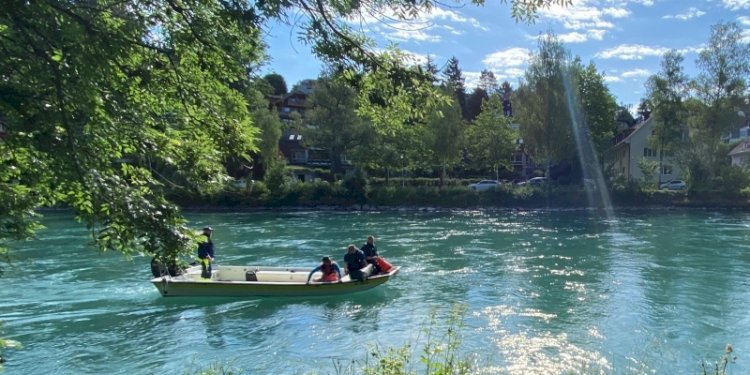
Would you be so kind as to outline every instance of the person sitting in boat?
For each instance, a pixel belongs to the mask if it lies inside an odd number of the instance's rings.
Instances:
[[[374,273],[378,273],[382,271],[378,266],[377,262],[377,258],[379,257],[376,246],[374,244],[374,236],[368,236],[366,244],[362,246],[361,250],[365,255],[367,263],[372,264],[374,268]]]
[[[212,242],[211,237],[213,230],[209,225],[203,228],[202,236],[198,240],[198,257],[202,266],[202,270],[201,277],[204,278],[210,279],[212,271],[211,263],[214,259],[214,247]]]
[[[346,266],[345,273],[350,275],[350,279],[365,280],[365,274],[361,270],[367,266],[366,258],[364,253],[354,245],[350,244],[347,252],[344,256],[344,261]]]
[[[315,272],[322,271],[322,276],[313,280],[316,282],[334,282],[336,281],[341,282],[341,272],[339,266],[330,257],[326,256],[322,258],[322,263],[311,271],[308,276],[307,281],[308,285],[310,282],[310,280]]]

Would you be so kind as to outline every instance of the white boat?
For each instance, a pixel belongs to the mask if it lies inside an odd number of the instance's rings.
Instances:
[[[295,268],[252,266],[234,266],[214,265],[210,279],[201,277],[201,266],[190,267],[180,275],[155,277],[151,281],[163,297],[182,296],[225,296],[229,297],[258,296],[315,296],[351,293],[371,289],[388,281],[390,277],[399,272],[400,267],[394,266],[388,273],[381,273],[367,277],[364,281],[351,280],[348,274],[343,276],[341,282],[313,282],[307,283],[308,276],[312,268]],[[364,270],[366,274],[371,273],[373,265],[368,265]],[[321,273],[316,271],[311,280],[321,277]]]

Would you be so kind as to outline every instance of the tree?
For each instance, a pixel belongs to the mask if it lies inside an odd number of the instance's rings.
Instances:
[[[274,108],[269,108],[267,101],[260,91],[254,91],[248,100],[250,112],[253,118],[254,125],[258,127],[260,132],[258,140],[258,159],[264,173],[275,163],[279,154],[279,140],[282,134],[282,126],[281,121],[277,112]]]
[[[584,115],[585,127],[589,134],[600,160],[602,160],[602,156],[611,146],[611,141],[616,132],[616,124],[613,118],[613,114],[616,110],[616,102],[605,83],[603,75],[599,73],[594,64],[590,63],[584,67],[577,59],[573,65],[573,69],[576,74],[576,83],[580,108]]]
[[[674,153],[683,142],[683,130],[686,124],[685,117],[684,99],[687,94],[687,77],[683,71],[682,64],[683,58],[681,54],[674,50],[670,50],[664,54],[659,73],[650,77],[647,83],[650,101],[653,107],[655,123],[653,127],[653,133],[650,141],[659,152],[659,162],[658,167],[661,174],[663,167],[663,157],[665,153]],[[662,182],[657,180],[657,184]]]
[[[427,145],[429,148],[432,162],[441,166],[440,180],[442,185],[445,177],[447,168],[460,159],[460,149],[463,143],[464,124],[461,115],[461,111],[457,100],[453,99],[451,102],[443,104],[438,107],[431,110],[426,120],[426,133]]]
[[[626,105],[622,103],[616,106],[615,116],[616,122],[624,124],[628,127],[635,125],[635,120],[630,112],[630,105]]]
[[[650,118],[652,111],[653,106],[650,100],[648,99],[642,98],[637,108],[637,113],[641,118],[642,121],[648,120]]]
[[[519,101],[516,112],[518,120],[521,125],[520,130],[526,145],[538,159],[546,161],[546,173],[548,177],[551,164],[572,158],[576,149],[572,139],[570,125],[571,121],[567,107],[568,103],[563,85],[563,74],[567,74],[571,62],[569,53],[555,35],[548,34],[539,38],[539,51],[532,56],[530,63],[525,73],[525,80],[516,92]]]
[[[467,118],[465,82],[462,72],[458,64],[458,59],[453,55],[448,61],[443,71],[443,84],[451,91],[458,102],[463,118]]]
[[[499,171],[500,167],[510,168],[510,158],[515,148],[514,142],[517,137],[511,126],[509,118],[504,115],[502,99],[497,95],[493,95],[483,103],[481,113],[468,129],[467,140],[467,147],[470,159],[476,168],[483,169],[490,167],[495,173],[495,178],[499,180]]]
[[[253,150],[257,129],[252,123],[243,97],[237,90],[261,61],[262,49],[248,47],[261,45],[258,24],[246,21],[253,15],[248,3],[200,3],[152,2],[148,7],[126,2],[7,2],[0,17],[0,47],[4,57],[0,62],[0,111],[8,134],[0,143],[0,208],[0,240],[30,237],[35,227],[34,208],[58,203],[73,208],[77,217],[88,225],[100,249],[174,258],[177,253],[192,249],[191,233],[177,207],[164,197],[169,190],[181,189],[193,192],[211,192],[221,188],[226,178],[225,159]],[[170,173],[156,173],[156,164]]]
[[[285,95],[288,91],[286,82],[284,78],[279,74],[275,73],[271,73],[264,76],[263,79],[270,84],[273,89],[272,95]]]
[[[700,52],[699,58],[696,62],[700,72],[696,80],[697,96],[705,104],[705,111],[699,114],[700,119],[695,130],[702,143],[708,145],[708,158],[711,171],[718,171],[725,156],[720,153],[721,137],[729,132],[736,125],[741,122],[736,112],[741,107],[750,77],[750,44],[743,41],[742,29],[735,23],[720,23],[711,27],[711,34],[707,48]]]
[[[329,149],[331,168],[332,173],[340,173],[344,170],[342,163],[347,152],[356,146],[367,141],[361,136],[365,130],[366,124],[357,114],[357,92],[344,81],[335,77],[324,77],[317,80],[313,88],[313,92],[309,99],[310,109],[307,116],[312,127],[304,133],[308,144]]]
[[[496,77],[491,71],[485,69],[480,72],[480,78],[478,87],[485,91],[488,94],[496,94],[499,88]]]
[[[435,64],[434,61],[431,56],[428,56],[424,67],[425,72],[427,73],[430,78],[429,79],[433,84],[437,83],[439,81],[438,76],[439,70]]]
[[[487,91],[479,87],[478,87],[468,96],[466,103],[466,113],[467,120],[472,121],[479,115],[482,109],[483,102],[489,98]]]
[[[425,117],[423,105],[414,106],[414,100],[435,101],[422,74],[401,61],[370,52],[366,38],[344,26],[344,19],[363,11],[393,10],[397,18],[406,19],[438,4],[432,1],[414,3],[400,0],[354,2],[332,6],[328,1],[254,2],[231,0],[216,2],[154,1],[149,2],[92,0],[84,2],[5,2],[0,17],[0,116],[7,134],[0,142],[0,218],[0,247],[9,239],[30,237],[36,226],[35,208],[52,204],[67,204],[91,229],[100,248],[132,253],[139,252],[171,259],[192,249],[191,234],[177,207],[165,198],[168,191],[212,192],[222,187],[227,175],[222,163],[228,158],[254,150],[258,129],[253,124],[241,92],[264,58],[263,28],[269,20],[292,19],[288,15],[301,14],[301,34],[319,57],[360,73],[372,73],[361,85],[359,101],[387,97],[385,104],[360,105],[384,134],[402,125],[399,120]],[[540,7],[569,4],[570,0],[545,0],[540,2],[510,1],[514,19],[531,20]],[[152,168],[158,164],[170,172],[169,177]]]
[[[659,181],[655,178],[660,171],[660,166],[657,162],[649,160],[645,158],[638,159],[638,166],[643,176],[643,186],[649,187],[650,184],[652,187],[655,182],[656,184],[656,188],[658,188]]]
[[[508,81],[504,81],[500,89],[500,93],[502,96],[503,108],[503,112],[506,117],[512,117],[513,113],[511,99],[513,91],[512,87]]]

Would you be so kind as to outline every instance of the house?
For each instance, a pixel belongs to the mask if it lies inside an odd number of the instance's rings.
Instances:
[[[530,156],[526,150],[522,137],[516,140],[517,147],[516,150],[512,153],[511,158],[511,166],[514,174],[522,179],[526,179],[533,174],[535,166]]]
[[[750,125],[748,125],[735,130],[731,132],[726,136],[721,139],[726,143],[732,143],[736,141],[743,140],[750,136]]]
[[[307,101],[312,92],[314,81],[309,79],[301,81],[298,85],[296,85],[290,93],[283,95],[274,95],[269,97],[272,107],[275,107],[281,120],[285,127],[291,127],[296,112],[299,116],[299,118],[304,118],[307,110]]]
[[[653,117],[649,117],[616,136],[613,140],[615,144],[612,150],[611,159],[614,177],[623,177],[628,180],[642,180],[644,176],[638,164],[641,158],[659,163],[659,151],[650,147],[650,138],[654,133],[654,121]],[[663,152],[662,157],[661,169],[658,173],[658,178],[660,182],[680,178],[681,172],[675,161],[673,156],[667,152]]]
[[[745,166],[750,164],[750,138],[745,138],[730,151],[728,155],[731,159],[731,166]]]
[[[314,168],[330,169],[331,165],[330,151],[324,148],[314,147],[305,144],[301,130],[315,131],[313,127],[304,120],[309,109],[309,98],[312,93],[315,80],[306,79],[295,85],[291,92],[285,95],[268,97],[272,107],[276,108],[285,129],[279,141],[279,149],[287,161],[289,165],[302,167],[295,169],[295,177],[302,181],[309,180],[315,177]],[[345,158],[342,162],[345,169],[351,166]],[[301,121],[301,123],[294,124],[294,121]]]
[[[303,136],[292,131],[284,131],[279,142],[279,149],[286,158],[290,165],[295,165],[315,167],[330,167],[330,159],[328,151],[323,149],[317,148],[306,147],[303,142]]]

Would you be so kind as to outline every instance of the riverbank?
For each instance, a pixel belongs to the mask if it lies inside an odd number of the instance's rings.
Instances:
[[[242,189],[230,189],[211,195],[174,195],[169,198],[187,210],[238,211],[251,210],[302,210],[347,211],[399,211],[406,210],[429,211],[448,209],[526,210],[535,209],[573,210],[667,208],[723,209],[750,210],[750,199],[742,193],[652,190],[616,189],[610,191],[588,190],[576,185],[537,187],[503,186],[494,191],[476,192],[464,186],[437,187],[433,186],[385,186],[365,187],[359,190],[352,190],[336,184],[315,182],[296,184],[274,193],[263,187],[252,186]]]

